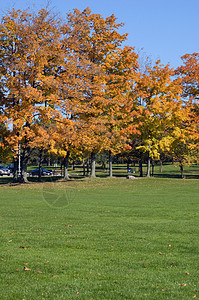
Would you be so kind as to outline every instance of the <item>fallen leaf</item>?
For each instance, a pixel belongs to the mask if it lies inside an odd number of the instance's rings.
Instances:
[[[24,270],[27,271],[31,271],[31,269],[27,267],[24,267]]]
[[[42,274],[43,272],[41,270],[37,270],[36,272]]]
[[[79,292],[75,293],[78,294],[79,294]]]
[[[20,270],[21,269],[17,269],[15,270],[19,272]]]
[[[178,284],[181,286],[186,286],[186,284]]]
[[[189,272],[185,272],[186,275],[190,275],[190,273]]]
[[[163,288],[162,291],[165,291]]]
[[[53,278],[55,278],[59,277],[59,275],[54,275]]]

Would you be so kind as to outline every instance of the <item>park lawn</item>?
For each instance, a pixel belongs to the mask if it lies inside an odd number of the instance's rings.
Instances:
[[[4,185],[0,186],[0,226],[1,230],[0,275],[0,299],[140,299],[186,299],[199,298],[199,189],[199,181],[195,180],[145,178],[132,180],[121,178],[90,179],[75,180],[68,182],[56,182],[34,183],[14,186]]]

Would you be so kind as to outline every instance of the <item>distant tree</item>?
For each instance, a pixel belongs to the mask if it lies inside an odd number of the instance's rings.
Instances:
[[[186,97],[192,98],[193,100],[198,101],[199,99],[199,53],[194,53],[190,54],[187,54],[181,57],[183,63],[182,66],[178,67],[176,71],[176,74],[181,76],[182,80],[183,90],[183,95]]]
[[[182,66],[178,67],[176,71],[176,74],[180,77],[182,81],[183,91],[182,96],[190,100],[188,101],[192,103],[192,107],[190,115],[192,130],[192,146],[198,154],[192,156],[194,157],[198,157],[199,155],[199,53],[194,53],[190,54],[187,54],[183,56],[182,57],[182,62],[183,62]]]
[[[127,34],[121,35],[117,29],[124,24],[117,24],[115,16],[113,15],[104,19],[100,14],[91,14],[89,7],[82,12],[75,10],[67,15],[68,21],[66,29],[68,32],[68,37],[67,42],[70,48],[75,52],[85,56],[90,61],[90,65],[94,68],[98,67],[97,71],[91,78],[91,84],[89,89],[84,92],[87,94],[86,103],[88,108],[81,111],[80,117],[84,121],[83,124],[84,131],[82,144],[91,154],[91,177],[95,177],[95,154],[103,150],[107,150],[114,153],[121,143],[121,128],[122,122],[126,117],[125,110],[123,106],[126,102],[130,103],[130,91],[129,86],[134,84],[132,82],[135,76],[136,61],[137,57],[131,48],[127,48],[121,49],[122,42],[126,40]],[[123,120],[121,117],[123,109]],[[128,99],[124,96],[128,94]],[[130,116],[132,119],[132,111]]]
[[[186,102],[186,106],[181,96],[182,92],[181,82],[180,79],[173,79],[174,71],[168,66],[162,66],[158,60],[153,68],[147,67],[148,71],[147,74],[143,74],[138,87],[143,103],[143,113],[141,119],[141,125],[139,129],[141,132],[141,145],[137,148],[148,154],[148,159],[147,176],[150,177],[150,163],[151,159],[159,159],[161,151],[171,151],[175,145],[177,147],[180,137],[184,143],[187,137],[189,140],[190,126],[189,117],[190,111],[190,107]]]

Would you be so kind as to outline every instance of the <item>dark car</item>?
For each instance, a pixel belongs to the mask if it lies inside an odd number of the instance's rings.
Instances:
[[[4,165],[0,165],[0,176],[6,175],[9,176],[10,174],[10,170],[6,167]]]
[[[41,168],[41,175],[44,176],[51,176],[52,175],[52,171],[50,171],[45,168]],[[38,175],[39,175],[39,168],[36,168],[36,169],[29,172],[29,174],[33,176]]]
[[[7,167],[10,171],[12,173],[14,173],[14,164],[9,164]]]

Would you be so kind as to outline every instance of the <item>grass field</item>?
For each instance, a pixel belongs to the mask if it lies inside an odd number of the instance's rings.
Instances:
[[[140,299],[199,299],[199,181],[195,179],[173,179],[169,178],[144,178],[133,180],[128,180],[122,177],[112,178],[81,179],[68,182],[48,182],[11,186],[7,184],[0,187],[0,226],[1,230],[0,275],[0,299]]]

